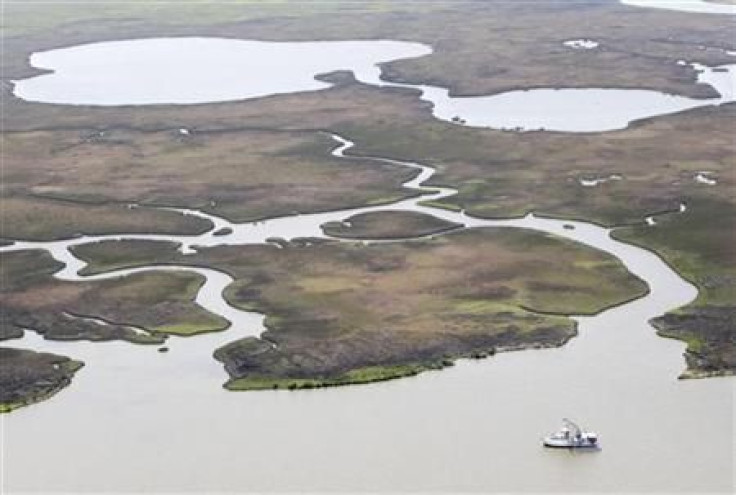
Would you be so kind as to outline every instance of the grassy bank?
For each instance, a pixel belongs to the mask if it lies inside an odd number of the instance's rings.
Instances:
[[[5,347],[0,347],[0,413],[6,413],[18,408],[48,399],[70,384],[74,375],[84,364],[63,356]]]
[[[433,239],[367,245],[330,242],[309,245],[297,242],[283,242],[281,250],[270,246],[225,246],[203,249],[194,255],[182,256],[170,245],[141,244],[142,250],[137,252],[134,241],[126,243],[104,242],[76,250],[96,270],[112,259],[121,264],[121,252],[131,252],[129,264],[184,262],[224,270],[237,279],[226,291],[226,299],[236,306],[265,313],[267,330],[262,339],[243,339],[216,351],[232,378],[227,387],[235,389],[315,387],[389,379],[448,364],[457,358],[486,355],[498,348],[545,347],[559,345],[575,334],[575,323],[564,315],[589,314],[644,294],[647,288],[616,260],[600,252],[557,238],[520,229],[475,229],[444,234]],[[136,255],[146,249],[154,258],[145,261]]]
[[[2,214],[2,223],[0,227],[0,238],[19,240],[41,241],[73,238],[82,235],[95,235],[137,233],[178,234],[199,234],[207,231],[213,225],[207,220],[170,211],[163,211],[144,208],[132,208],[125,204],[110,204],[106,198],[101,203],[64,200],[21,194],[0,197],[0,210]],[[9,187],[9,181],[3,184]]]
[[[396,378],[445,365],[458,358],[493,353],[496,348],[542,347],[561,344],[575,334],[574,322],[562,315],[592,313],[646,292],[645,286],[629,275],[619,263],[603,254],[557,238],[511,229],[481,229],[443,235],[433,240],[367,246],[328,244],[312,249],[286,246],[265,259],[255,249],[216,248],[202,253],[201,258],[237,274],[236,281],[225,294],[232,303],[266,313],[266,341],[248,339],[230,344],[216,353],[232,377],[227,387],[237,389],[325,386]]]
[[[396,239],[420,237],[444,232],[463,226],[453,222],[449,222],[427,215],[413,212],[391,211],[353,215],[342,222],[332,222],[321,226],[325,234],[335,237],[354,239]]]
[[[695,197],[689,204],[688,211],[683,215],[665,217],[652,227],[638,226],[613,231],[616,238],[655,249],[670,264],[679,270],[683,276],[698,287],[699,295],[691,304],[653,320],[653,324],[660,335],[685,341],[688,345],[686,356],[688,369],[682,377],[700,377],[736,373],[736,276],[736,252],[733,247],[736,243],[736,212],[731,204],[706,197]]]
[[[324,133],[246,130],[219,132],[197,132],[184,138],[176,131],[144,132],[127,129],[107,129],[103,136],[90,139],[87,133],[60,130],[5,134],[4,184],[12,196],[4,199],[4,237],[51,238],[78,232],[104,233],[120,226],[120,232],[191,232],[208,221],[169,212],[123,206],[132,203],[150,206],[176,206],[202,209],[240,222],[300,212],[321,211],[406,197],[410,193],[399,186],[415,173],[403,167],[353,160],[349,162],[328,156],[336,143]],[[52,184],[48,183],[48,176],[56,177]],[[66,200],[52,203],[47,198]]]
[[[308,378],[298,377],[288,377],[260,376],[255,375],[232,379],[225,383],[225,388],[232,391],[271,390],[278,389],[291,390],[308,389],[372,383],[413,376],[425,371],[436,369],[451,365],[452,361],[447,360],[434,364],[430,363],[378,366],[370,366],[351,370],[337,376]],[[215,354],[216,358],[226,363],[230,362],[230,357],[233,351],[240,347],[251,347],[251,342],[237,341],[219,350]]]
[[[143,208],[127,210],[126,203],[198,207],[240,221],[300,211],[312,211],[379,202],[414,194],[399,187],[412,174],[401,168],[329,157],[333,142],[319,130],[341,133],[358,144],[351,152],[419,161],[437,167],[435,182],[456,187],[460,193],[440,205],[487,217],[517,216],[529,212],[635,227],[617,234],[655,250],[702,289],[694,323],[673,312],[662,332],[687,340],[707,365],[728,369],[733,349],[733,258],[712,256],[732,249],[735,203],[733,125],[736,105],[702,109],[636,123],[624,131],[591,134],[515,133],[463,127],[433,120],[429,106],[412,91],[376,89],[356,84],[345,73],[327,76],[337,85],[330,90],[208,105],[98,108],[27,103],[14,98],[3,84],[5,160],[1,237],[47,239],[86,233],[145,231],[192,233],[207,227],[200,220]],[[611,1],[567,3],[485,2],[410,5],[398,2],[254,4],[248,5],[131,4],[34,6],[17,3],[6,6],[3,72],[8,80],[35,74],[26,59],[32,51],[99,40],[188,35],[290,40],[391,38],[431,43],[435,54],[384,65],[384,74],[393,80],[446,86],[455,94],[486,94],[527,87],[637,87],[699,97],[714,96],[679,59],[714,65],[733,62],[723,49],[734,50],[731,19],[625,7]],[[358,369],[391,369],[419,362],[433,362],[474,350],[563,340],[574,332],[569,320],[535,312],[589,313],[637,294],[643,289],[611,264],[594,262],[578,247],[564,248],[559,267],[571,269],[552,274],[541,263],[559,250],[539,239],[489,240],[501,262],[470,251],[459,236],[432,244],[411,244],[412,255],[397,247],[366,248],[285,244],[285,249],[250,247],[209,250],[187,260],[228,270],[240,279],[229,292],[234,303],[268,312],[269,334],[280,346],[257,357],[245,352],[232,356],[234,381],[247,371],[263,380],[298,380],[301,367],[329,382]],[[65,312],[110,320],[103,338],[160,341],[162,332],[196,332],[221,328],[222,322],[201,313],[192,303],[197,277],[148,274],[122,282],[65,284],[46,277],[54,265],[31,254],[11,258],[22,274],[1,296],[9,317],[1,335],[14,336],[24,324],[63,338],[99,338],[100,329]],[[170,246],[132,244],[108,251],[80,248],[102,270],[154,260],[182,260]],[[654,229],[645,229],[641,220],[652,212],[677,209],[683,199],[691,209]],[[563,40],[594,38],[601,46],[591,51],[569,50]],[[719,179],[715,187],[697,183],[693,176],[706,169]],[[620,175],[623,179],[585,188],[579,180]],[[468,273],[478,257],[491,269]],[[418,278],[415,288],[391,274]],[[142,326],[152,333],[142,336],[125,325]],[[184,126],[193,132],[186,138],[176,131]],[[40,266],[47,271],[42,280],[34,278]]]
[[[88,275],[119,269],[159,263],[171,260],[176,254],[180,244],[172,242],[137,240],[121,240],[119,241],[104,241],[79,245],[71,248],[72,253],[80,259],[90,263],[79,274]]]
[[[5,28],[8,32],[4,72],[11,79],[32,73],[25,61],[32,51],[99,40],[157,36],[213,36],[271,40],[403,39],[431,44],[435,49],[433,56],[387,64],[385,69],[391,79],[416,83],[423,82],[450,88],[457,95],[489,94],[530,85],[549,87],[641,87],[697,96],[713,94],[706,88],[695,86],[695,72],[673,64],[679,58],[707,63],[728,63],[728,56],[717,51],[705,52],[698,45],[733,48],[730,20],[722,16],[697,16],[654,9],[648,10],[622,6],[616,1],[548,2],[544,4],[521,2],[441,2],[421,3],[394,1],[340,2],[242,2],[238,4],[205,2],[172,4],[102,3],[81,6],[61,3],[41,6],[10,4],[5,8]],[[600,41],[599,49],[588,52],[566,48],[562,41],[588,37]]]
[[[155,272],[135,274],[124,278],[98,281],[64,282],[51,277],[61,266],[44,251],[20,251],[0,254],[2,287],[0,291],[0,307],[3,313],[3,326],[8,328],[7,333],[24,328],[30,328],[50,339],[65,340],[107,340],[118,339],[143,344],[159,344],[169,335],[190,335],[220,330],[227,328],[227,321],[202,309],[193,301],[204,279],[200,275],[183,272]]]

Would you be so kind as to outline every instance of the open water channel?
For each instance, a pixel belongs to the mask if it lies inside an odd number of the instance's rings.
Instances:
[[[70,386],[51,400],[2,416],[3,488],[9,492],[31,491],[202,492],[432,491],[631,492],[732,492],[734,485],[734,379],[676,380],[684,366],[682,342],[658,338],[647,320],[693,300],[697,291],[651,252],[612,240],[607,230],[588,223],[536,218],[487,220],[419,205],[419,201],[455,194],[452,189],[423,187],[434,171],[424,165],[390,160],[419,171],[404,187],[421,189],[422,196],[388,205],[274,219],[256,224],[234,224],[193,210],[187,213],[211,218],[216,227],[202,236],[96,236],[56,242],[18,243],[1,250],[45,249],[67,265],[57,276],[74,280],[83,264],[69,253],[68,246],[110,238],[163,239],[182,243],[185,252],[198,245],[263,243],[269,237],[323,236],[319,225],[363,212],[396,209],[418,211],[476,228],[527,228],[570,238],[615,255],[651,288],[647,296],[595,316],[578,318],[580,335],[562,348],[503,353],[482,361],[461,361],[453,368],[380,384],[307,391],[228,392],[220,388],[227,376],[211,354],[219,345],[262,331],[262,315],[236,310],[221,298],[230,277],[211,270],[181,266],[164,269],[197,271],[208,278],[196,299],[203,307],[226,317],[233,325],[225,332],[189,338],[170,338],[168,354],[122,342],[48,342],[32,332],[10,345],[64,354],[87,363]],[[341,47],[351,53],[350,65],[331,64],[310,74],[351,68],[359,79],[372,84],[390,84],[376,79],[378,62],[425,54],[423,45],[364,41],[365,57],[356,45]],[[581,420],[600,432],[603,450],[591,454],[544,450],[538,439],[566,415]],[[94,104],[145,104],[137,91],[126,99],[123,85],[107,87],[117,100]],[[259,78],[252,96],[228,94],[215,101],[268,95],[268,83]],[[334,154],[343,158],[352,144],[347,137],[335,136]],[[711,81],[722,97],[714,101],[698,100],[698,104],[719,104],[734,96]],[[40,65],[63,69],[49,53],[36,55]],[[146,46],[142,40],[106,44],[113,49]],[[303,82],[293,88],[273,89],[273,93],[320,89]],[[211,233],[222,226],[232,226],[234,233],[219,238]],[[130,269],[95,276],[96,279],[124,276]],[[23,80],[15,86],[20,97],[43,100],[23,92]],[[271,44],[300,50],[311,43]],[[72,103],[92,103],[86,93],[80,93]],[[62,58],[85,46],[57,52]],[[450,111],[470,121],[459,106]],[[170,49],[183,39],[162,41]],[[283,82],[285,76],[276,70],[273,77]],[[315,52],[324,59],[323,43]],[[240,41],[228,40],[238,52]]]

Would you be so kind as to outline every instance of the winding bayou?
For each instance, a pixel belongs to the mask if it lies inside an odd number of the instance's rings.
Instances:
[[[343,363],[328,346],[313,369],[304,363],[310,360],[304,349],[292,351],[295,355],[270,356],[281,351],[273,342],[280,340],[275,321],[288,309],[272,307],[271,326],[267,343],[245,340],[222,349],[216,354],[236,380],[229,382],[229,388],[296,388],[345,383],[358,383],[394,378],[449,364],[458,357],[483,356],[494,352],[497,347],[516,348],[559,345],[574,334],[574,329],[561,318],[535,314],[534,307],[546,313],[595,312],[645,292],[635,279],[615,272],[620,269],[615,263],[577,252],[576,263],[597,266],[589,275],[612,286],[599,293],[600,300],[587,301],[573,284],[565,289],[573,293],[573,301],[559,295],[559,287],[550,287],[557,302],[545,301],[544,289],[530,289],[525,303],[519,301],[508,287],[500,285],[495,289],[498,293],[464,297],[465,307],[475,302],[474,316],[485,320],[480,330],[443,331],[454,339],[469,339],[460,346],[448,344],[427,333],[407,348],[399,341],[394,342],[397,352],[382,350],[380,357],[364,355],[366,349],[371,350],[377,337],[366,335],[362,344],[358,343],[350,359]],[[203,308],[226,319],[240,332],[261,336],[263,327],[241,328],[242,321],[253,322],[257,315],[239,315],[222,298],[222,293],[234,279],[216,271],[200,268],[151,266],[108,271],[95,275],[77,275],[85,270],[85,263],[72,253],[83,252],[91,261],[105,256],[93,247],[96,243],[129,240],[164,242],[179,249],[185,256],[178,257],[174,248],[151,260],[155,262],[198,264],[224,268],[231,273],[239,273],[240,282],[230,294],[236,304],[262,306],[266,301],[243,301],[239,291],[242,287],[258,291],[257,285],[247,282],[254,276],[248,271],[242,272],[215,257],[209,259],[204,248],[265,243],[280,240],[284,243],[301,239],[307,247],[324,236],[322,229],[330,223],[342,223],[346,218],[373,213],[408,211],[422,214],[448,222],[453,228],[514,227],[530,228],[570,238],[616,255],[619,251],[606,247],[608,231],[589,225],[584,229],[568,229],[572,224],[557,220],[542,220],[530,216],[517,220],[487,220],[424,205],[457,194],[453,189],[422,186],[435,173],[431,167],[381,158],[361,157],[418,169],[416,176],[404,184],[405,188],[420,191],[420,196],[384,205],[323,213],[283,217],[254,224],[235,224],[214,216],[191,210],[185,213],[214,221],[210,231],[198,236],[129,235],[125,236],[85,236],[71,240],[40,242],[20,242],[0,248],[0,252],[45,249],[65,267],[54,275],[61,280],[109,280],[153,270],[189,270],[206,278],[196,299]],[[528,240],[520,239],[531,250],[535,243],[547,247],[549,255],[564,259],[561,249],[574,251],[575,247],[532,236]],[[331,152],[334,156],[346,159],[345,151],[354,144],[341,136],[331,135],[340,145]],[[310,256],[309,263],[316,265],[320,257],[339,258],[339,250]],[[282,368],[268,363],[273,360],[301,361],[299,366]],[[511,266],[497,258],[488,260],[496,270]],[[572,265],[568,268],[569,276],[586,276]],[[420,284],[417,274],[400,274],[415,284]],[[500,332],[488,331],[488,320],[495,320]],[[177,334],[177,330],[161,328],[158,332]],[[303,326],[305,321],[295,320],[291,325]],[[522,325],[523,331],[513,330],[511,325]],[[410,312],[409,318],[418,320],[419,316]],[[230,233],[214,235],[225,228]],[[470,254],[478,260],[480,252]],[[136,334],[131,337],[135,342],[140,337]],[[207,331],[206,327],[192,333]],[[254,359],[267,360],[258,364]],[[441,301],[431,303],[441,307]]]
[[[596,486],[621,487],[617,464],[632,458],[632,451],[642,455],[654,444],[646,439],[646,431],[656,430],[656,450],[670,461],[636,480],[636,486],[646,486],[652,472],[671,470],[671,453],[685,448],[692,439],[711,433],[722,441],[712,444],[712,461],[707,464],[712,487],[721,487],[728,482],[722,475],[727,472],[729,440],[714,433],[727,429],[730,415],[720,400],[727,400],[729,384],[723,380],[700,388],[686,387],[675,391],[666,386],[682,366],[681,345],[655,337],[646,323],[647,319],[688,302],[697,294],[695,288],[683,280],[657,256],[645,250],[613,240],[607,229],[582,222],[527,217],[514,220],[486,220],[418,204],[423,199],[454,194],[450,188],[428,188],[423,196],[389,205],[273,219],[257,224],[233,224],[206,214],[191,212],[214,220],[215,226],[201,237],[167,236],[168,241],[184,241],[183,250],[190,251],[196,244],[263,243],[264,237],[300,235],[293,242],[277,241],[281,248],[269,248],[277,252],[305,250],[303,242],[316,245],[320,226],[325,221],[337,221],[349,215],[398,210],[425,213],[475,229],[509,227],[542,231],[592,246],[618,257],[629,271],[647,283],[650,292],[644,297],[590,317],[575,318],[582,334],[558,354],[524,352],[516,353],[521,359],[502,359],[502,354],[486,361],[491,369],[460,366],[457,374],[446,370],[424,382],[410,382],[412,400],[453,396],[467,409],[468,398],[457,397],[457,390],[475,394],[475,386],[489,391],[488,398],[519,403],[518,389],[528,382],[530,366],[539,371],[533,385],[534,394],[526,394],[524,424],[542,427],[545,419],[572,407],[594,421],[606,431],[607,448],[616,460],[602,478],[600,465],[588,464],[577,468],[596,474]],[[310,423],[309,443],[317,442],[324,447],[327,440],[331,448],[318,450],[325,453],[342,447],[342,441],[365,443],[367,438],[326,434],[334,426],[329,422],[315,428],[315,419],[334,417],[329,411],[346,399],[345,395],[336,396],[323,391],[310,397],[295,396],[288,418],[282,415],[283,397],[257,394],[255,401],[231,399],[215,390],[222,373],[218,366],[204,365],[213,350],[236,337],[235,333],[257,335],[263,330],[262,316],[253,312],[243,312],[228,306],[221,294],[232,278],[219,272],[188,266],[161,266],[125,269],[84,277],[75,273],[86,265],[71,253],[70,244],[93,247],[92,240],[105,241],[105,236],[65,241],[21,243],[3,250],[49,249],[67,267],[55,275],[82,281],[86,278],[112,278],[149,270],[186,270],[202,274],[208,281],[199,291],[197,302],[206,309],[226,316],[233,324],[233,330],[169,342],[171,351],[161,358],[125,345],[118,345],[41,340],[29,331],[23,340],[24,346],[44,352],[71,353],[81,357],[94,372],[50,406],[57,412],[76,411],[93,396],[108,397],[110,383],[135,391],[132,396],[112,393],[113,404],[123,400],[129,405],[115,410],[131,410],[129,401],[154,394],[158,405],[151,421],[115,421],[115,427],[127,431],[125,445],[118,442],[113,457],[121,455],[128,459],[139,435],[148,435],[164,423],[169,427],[185,427],[197,436],[205,431],[191,426],[191,415],[206,414],[199,406],[189,405],[187,414],[181,414],[180,402],[190,403],[193,396],[201,397],[207,411],[216,410],[222,414],[218,423],[228,425],[223,429],[208,426],[199,446],[213,461],[189,488],[210,489],[214,486],[230,489],[246,482],[249,487],[267,487],[275,473],[260,462],[258,472],[238,470],[222,475],[221,468],[228,466],[224,458],[209,451],[207,445],[226,445],[232,441],[240,445],[238,458],[247,457],[252,463],[262,456],[264,441],[256,431],[273,433],[272,429],[262,429],[263,417],[290,425],[277,436],[280,445],[289,445],[291,440],[305,437],[294,432]],[[543,473],[551,467],[533,442],[516,448],[503,447],[507,460],[490,471],[481,454],[469,465],[477,474],[473,482],[486,483],[492,477],[495,486],[519,487],[518,470],[510,466],[533,463],[535,474],[524,486],[536,490],[549,483],[549,477]],[[400,477],[389,485],[370,475],[381,470],[371,470],[361,476],[347,464],[340,462],[339,469],[346,477],[332,478],[321,476],[303,478],[301,470],[294,471],[280,486],[291,487],[306,484],[317,491],[329,486],[351,491],[367,482],[384,489],[412,484],[430,488],[457,479],[452,474],[447,481],[441,476],[417,477],[417,471],[405,465]],[[249,354],[260,358],[271,346],[259,346],[253,337],[222,347],[219,355],[234,376],[229,388],[260,388],[278,385],[310,388],[321,383],[310,379],[239,376],[239,360],[246,359],[251,373],[259,364]],[[407,394],[406,387],[369,388],[350,399],[351,408],[356,406],[355,400],[368,402],[351,413],[350,432],[359,432],[373,410],[368,403],[388,404]],[[679,429],[682,420],[679,413],[691,409],[678,406],[696,400],[710,419],[689,435],[674,435],[680,442],[669,442],[666,450],[658,439],[671,427]],[[649,405],[677,412],[665,423],[656,415],[647,416],[650,420],[623,421],[611,405],[623,400],[632,403],[636,397],[646,400]],[[395,366],[366,370],[330,380],[327,384],[380,379],[417,373],[422,367]],[[39,428],[24,415],[6,438],[17,452],[34,448],[35,443],[24,426]],[[506,408],[497,408],[491,403],[476,400],[471,410],[482,414],[484,424],[491,425],[511,420],[505,417]],[[703,471],[681,469],[686,476],[672,477],[666,486],[702,487]],[[100,487],[98,480],[116,479],[105,463],[96,465],[100,478],[92,477],[75,487]],[[58,480],[58,470],[68,469],[58,462],[44,476],[29,485],[27,480],[21,486],[44,486],[45,480]],[[426,404],[425,420],[431,425],[440,420],[446,408]],[[375,439],[380,443],[384,440],[396,447],[396,428],[404,428],[401,420]],[[411,185],[422,190],[421,183],[430,177],[434,170],[414,164],[407,164],[422,169]],[[145,486],[167,488],[183,486],[169,480],[161,485],[146,476]],[[317,455],[314,463],[305,462],[312,474],[321,472],[318,466],[327,460]],[[353,143],[336,135],[341,144],[332,152],[340,156]],[[593,392],[601,379],[620,384]],[[215,237],[210,234],[224,227],[232,228],[232,234]],[[138,364],[120,376],[120,366],[132,360]],[[186,260],[188,256],[178,257],[175,250],[163,250],[173,260]],[[119,480],[120,485],[141,490],[143,485]],[[465,445],[475,426],[468,422],[469,430],[462,433]],[[152,236],[125,236],[131,239],[150,241]],[[101,414],[97,408],[83,408],[91,415]],[[14,470],[15,463],[25,456],[12,458],[9,467]],[[414,453],[415,443],[400,444]],[[543,239],[532,237],[525,242],[539,243]],[[231,426],[237,424],[240,434],[234,434]],[[486,449],[479,446],[472,447],[479,454]],[[580,374],[580,369],[601,371]],[[246,478],[234,476],[233,472],[245,473]],[[238,257],[250,252],[240,252],[233,246]],[[176,455],[179,467],[185,459]],[[438,457],[451,464],[444,453]],[[494,428],[492,435],[504,436]],[[269,359],[262,362],[268,371]],[[535,356],[531,361],[520,356]],[[422,389],[430,393],[417,395]],[[269,412],[262,417],[264,406]],[[122,420],[128,415],[117,413]],[[519,444],[508,438],[510,445]],[[511,340],[511,348],[519,346]],[[437,379],[448,373],[447,379]],[[139,456],[139,462],[149,462]],[[452,406],[453,414],[460,411]],[[556,387],[565,382],[567,387]],[[336,466],[333,458],[329,465]]]
[[[689,375],[702,376],[729,371],[728,335],[729,271],[712,276],[731,260],[712,230],[730,219],[727,129],[733,110],[728,91],[732,46],[703,20],[678,18],[693,38],[674,48],[665,40],[667,22],[650,22],[641,58],[611,36],[619,11],[603,2],[583,8],[596,18],[597,32],[558,32],[541,51],[561,57],[588,57],[589,68],[573,85],[592,88],[602,73],[594,62],[616,53],[621,69],[609,83],[631,88],[631,68],[644,60],[649,71],[639,73],[643,89],[676,88],[691,111],[630,124],[631,116],[600,130],[628,127],[620,132],[583,135],[483,130],[455,109],[436,120],[416,89],[458,78],[452,70],[427,78],[439,65],[419,59],[383,65],[384,78],[412,83],[379,81],[377,69],[319,76],[331,89],[213,105],[93,108],[24,102],[8,94],[9,195],[4,220],[2,338],[16,338],[25,351],[11,355],[9,377],[32,384],[8,404],[12,408],[57,392],[84,362],[71,387],[48,402],[7,416],[5,445],[12,453],[4,466],[10,489],[125,490],[434,490],[599,490],[729,490],[732,479],[730,379],[680,383],[683,343],[657,338],[647,321],[690,302],[688,307],[655,321],[660,331],[687,341]],[[572,409],[602,431],[606,455],[572,458],[541,454],[532,436]],[[380,385],[305,392],[224,393],[219,387],[225,376],[214,350],[230,375],[229,389],[300,388],[384,380],[448,366],[460,357],[495,357]],[[514,93],[519,87],[498,88],[535,69],[531,62],[493,74],[481,71],[459,83],[460,93]],[[572,54],[563,41],[595,34],[599,46]],[[477,11],[460,7],[465,35],[477,33]],[[142,441],[160,438],[168,458],[139,450]],[[385,34],[413,18],[379,14]],[[610,238],[612,234],[655,249],[698,289],[650,251]],[[562,27],[573,12],[553,5],[547,10]],[[704,437],[712,441],[694,465],[689,455]],[[560,345],[580,333],[561,348],[513,353],[499,351]],[[449,44],[440,41],[432,60],[446,60]],[[454,26],[454,12],[426,16]],[[669,20],[666,14],[641,11],[642,18]],[[708,254],[708,263],[692,262],[692,251]],[[90,468],[88,476],[69,478],[82,464]],[[544,219],[530,211],[586,221]],[[555,80],[553,72],[537,72],[541,81]],[[211,165],[206,178],[196,172],[204,162]],[[83,42],[89,31],[65,33]],[[324,36],[338,36],[342,27],[329,27]],[[520,205],[519,194],[539,196]],[[701,243],[677,236],[684,229]],[[259,23],[269,32],[279,20]],[[259,22],[245,26],[257,34]],[[586,163],[564,168],[555,163]]]

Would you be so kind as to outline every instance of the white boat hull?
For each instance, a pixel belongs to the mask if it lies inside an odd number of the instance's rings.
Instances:
[[[546,438],[543,440],[543,444],[545,447],[556,448],[572,448],[595,449],[600,448],[596,441],[592,441],[587,439],[583,439],[578,441],[574,440],[564,439],[560,439]]]

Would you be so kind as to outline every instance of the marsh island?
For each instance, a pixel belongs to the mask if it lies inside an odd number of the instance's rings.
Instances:
[[[270,419],[285,413],[270,401],[288,400],[294,411],[334,410],[333,394],[365,397],[425,386],[437,393],[468,391],[472,382],[507,400],[482,413],[458,399],[477,419],[529,411],[561,412],[535,398],[559,386],[569,402],[618,432],[611,414],[632,393],[707,429],[725,425],[721,415],[707,425],[684,404],[717,404],[736,369],[735,120],[736,45],[731,14],[676,11],[611,0],[577,2],[430,2],[298,2],[158,5],[101,2],[85,10],[70,4],[6,6],[3,62],[3,170],[0,289],[0,410],[29,428],[24,411],[108,408],[113,387],[130,395],[130,409],[120,406],[121,419],[146,404],[164,416],[186,401],[222,414],[221,446],[236,437],[235,412],[269,403]],[[415,485],[417,473],[407,466],[396,485],[368,476],[381,489],[481,489],[487,485],[460,486],[432,472]],[[725,486],[725,470],[716,458],[725,439],[708,459],[714,488]],[[682,469],[674,487],[698,486],[704,474]],[[606,414],[579,398],[608,391]],[[473,362],[488,367],[479,381],[463,377]],[[637,487],[665,489],[644,474],[631,480]],[[326,486],[310,478],[310,489],[355,488],[348,481]],[[431,451],[408,430],[405,448]],[[254,488],[264,487],[270,467],[263,467]],[[40,478],[17,485],[48,490]],[[705,378],[680,382],[673,397],[669,387],[678,378]],[[332,388],[394,380],[390,385]],[[11,468],[24,473],[24,454]],[[617,488],[615,468],[605,486]],[[283,489],[299,485],[297,474]],[[88,489],[101,489],[93,476]]]

